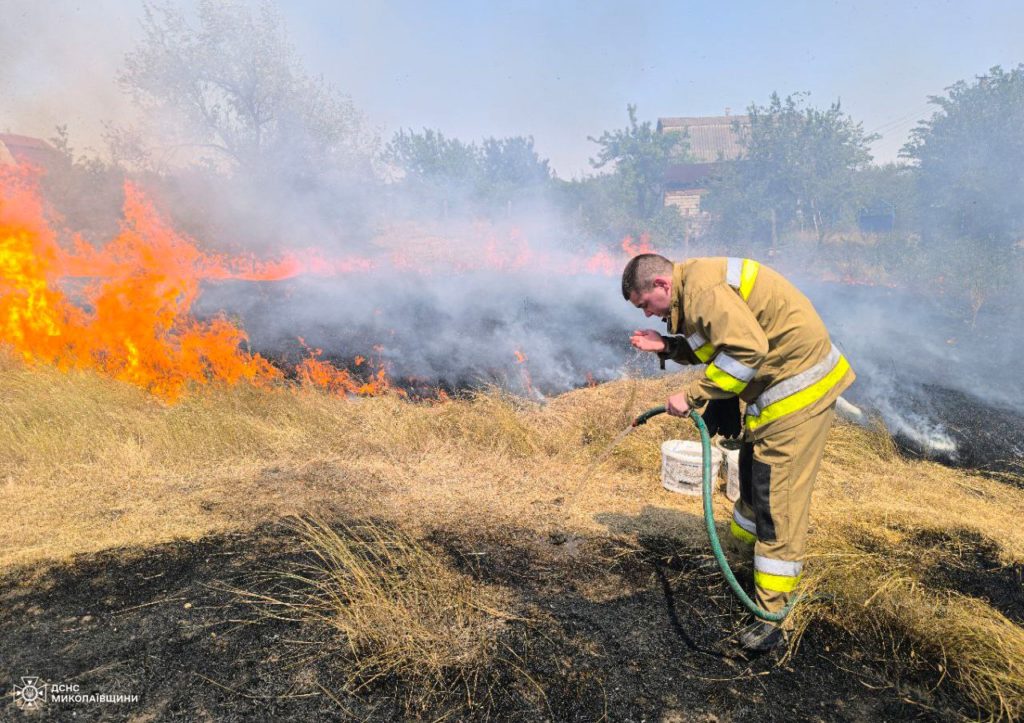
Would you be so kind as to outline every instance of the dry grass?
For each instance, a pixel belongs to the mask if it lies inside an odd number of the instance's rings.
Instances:
[[[509,595],[452,570],[442,558],[413,537],[380,523],[332,527],[318,521],[295,517],[292,522],[309,553],[308,560],[270,574],[271,587],[264,592],[240,591],[241,597],[258,608],[262,616],[317,626],[327,630],[334,643],[313,646],[314,658],[331,658],[333,668],[346,671],[348,689],[356,694],[381,679],[397,679],[406,683],[407,705],[418,708],[455,687],[467,693],[471,704],[477,696],[487,699],[489,672],[500,655],[501,635],[511,615]]]
[[[544,407],[492,391],[440,405],[410,404],[396,397],[344,400],[319,395],[237,388],[212,390],[167,407],[136,389],[89,374],[65,374],[49,369],[27,370],[7,359],[0,363],[0,485],[17,503],[0,523],[0,566],[28,563],[123,545],[145,545],[278,518],[287,513],[343,508],[351,514],[393,520],[414,528],[448,526],[483,530],[521,522],[542,528],[572,523],[595,532],[593,513],[609,509],[638,512],[649,501],[650,483],[658,477],[658,431],[650,424],[632,437],[581,487],[581,470],[636,411],[661,399],[669,384],[625,382],[558,398]],[[666,495],[662,501],[694,512],[699,508]],[[579,504],[568,510],[564,499],[579,490]],[[625,404],[641,388],[648,398]]]
[[[1019,522],[1024,511],[1024,490],[940,465],[904,460],[896,452],[889,437],[879,431],[840,426],[833,434],[815,495],[814,533],[805,593],[819,602],[798,608],[797,628],[801,633],[813,619],[823,617],[858,637],[890,641],[896,658],[909,656],[919,667],[931,667],[941,680],[948,678],[978,707],[979,715],[1016,721],[1024,717],[1024,628],[1010,620],[987,602],[944,586],[942,571],[962,568],[962,558],[981,546],[995,551],[1004,565],[1024,564],[1024,529]]]
[[[635,521],[632,529],[676,538],[682,546],[704,547],[699,501],[664,492],[658,483],[660,441],[671,436],[693,437],[690,426],[663,417],[634,432],[586,479],[585,470],[636,412],[663,401],[680,376],[645,381],[625,380],[565,394],[542,406],[493,391],[439,405],[409,403],[396,397],[344,400],[317,395],[241,388],[210,390],[169,408],[133,388],[89,375],[25,368],[0,356],[0,486],[12,501],[0,526],[0,569],[123,545],[144,546],[301,513],[379,519],[408,535],[406,544],[439,527],[470,535],[508,528],[531,530],[538,538],[556,530],[594,536],[627,535],[601,522],[611,516]],[[833,431],[815,494],[807,585],[822,601],[801,607],[801,627],[813,616],[825,616],[855,632],[874,631],[907,643],[989,715],[1024,718],[1024,638],[1021,628],[985,601],[949,590],[935,571],[960,564],[956,546],[934,540],[961,540],[963,545],[985,544],[1005,566],[1024,564],[1024,489],[930,463],[903,459],[881,432],[839,424]],[[347,554],[341,538],[319,538],[327,557]],[[715,515],[725,520],[729,507],[720,496]],[[453,642],[454,660],[466,654]]]

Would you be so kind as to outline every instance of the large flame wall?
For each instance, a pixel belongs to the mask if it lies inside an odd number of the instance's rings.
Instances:
[[[306,387],[315,387],[337,394],[371,395],[395,388],[381,361],[372,362],[361,356],[331,348],[333,358],[352,358],[352,372],[325,360],[320,349],[307,347],[300,337],[303,359],[288,369],[249,349],[247,332],[223,313],[193,313],[203,282],[245,281],[278,281],[300,276],[329,278],[375,275],[460,277],[480,273],[616,276],[627,257],[650,250],[646,238],[622,240],[622,252],[581,255],[534,249],[518,232],[500,240],[474,228],[466,239],[434,237],[400,229],[401,239],[381,239],[380,253],[373,256],[334,256],[314,248],[268,260],[204,251],[194,241],[170,226],[139,187],[130,183],[125,185],[123,215],[117,236],[98,246],[59,228],[40,193],[38,172],[26,167],[0,167],[0,342],[9,346],[28,364],[45,363],[64,369],[91,369],[144,388],[170,402],[179,398],[191,386],[245,382],[264,387],[289,378]],[[530,379],[523,354],[516,349],[514,360],[521,376]],[[529,394],[536,393],[531,382],[521,384]]]

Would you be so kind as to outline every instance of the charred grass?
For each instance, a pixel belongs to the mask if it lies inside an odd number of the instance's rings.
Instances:
[[[693,436],[688,425],[661,418],[627,436],[603,462],[587,470],[634,414],[661,401],[679,378],[621,381],[566,394],[540,406],[490,390],[439,404],[411,403],[396,397],[344,400],[286,390],[213,389],[168,407],[132,388],[87,374],[65,374],[1,361],[0,483],[11,502],[0,526],[0,563],[7,572],[5,597],[25,604],[8,625],[17,627],[52,574],[77,580],[79,595],[119,559],[163,545],[202,547],[212,536],[241,535],[287,517],[295,551],[244,578],[219,581],[209,564],[204,584],[219,592],[202,625],[233,625],[264,647],[266,630],[280,636],[271,662],[295,678],[282,690],[239,668],[251,652],[237,651],[231,679],[199,673],[241,696],[314,691],[320,706],[374,719],[392,715],[577,719],[620,718],[635,710],[660,715],[711,694],[707,715],[743,713],[726,691],[753,686],[768,694],[814,696],[814,686],[800,671],[812,671],[828,686],[827,666],[853,666],[859,685],[882,689],[903,716],[1023,718],[1024,684],[1021,571],[1024,560],[1024,488],[975,474],[901,456],[884,432],[839,424],[834,428],[814,498],[805,603],[797,608],[797,636],[786,657],[768,662],[738,660],[720,646],[744,620],[707,558],[698,502],[667,493],[658,484],[660,440]],[[874,704],[866,698],[842,714],[827,706],[821,716],[855,719]],[[697,676],[685,685],[663,669],[667,658]],[[700,665],[710,666],[723,681],[698,681]],[[716,501],[716,517],[727,520],[725,496]]]

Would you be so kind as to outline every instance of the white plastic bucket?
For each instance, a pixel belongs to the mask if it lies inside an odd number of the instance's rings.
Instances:
[[[661,479],[663,487],[677,493],[695,496],[702,496],[702,447],[699,442],[680,440],[667,440],[662,445],[662,466]],[[715,447],[711,447],[712,480],[717,478],[722,458],[722,452]]]
[[[736,501],[740,495],[739,468],[739,442],[716,442],[717,448],[721,450],[725,467],[726,487],[726,497],[731,501]]]

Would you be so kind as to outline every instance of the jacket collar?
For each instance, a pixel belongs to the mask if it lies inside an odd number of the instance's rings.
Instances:
[[[684,263],[676,263],[673,268],[672,291],[670,306],[669,329],[670,333],[675,334],[681,333],[683,324],[683,281]]]

